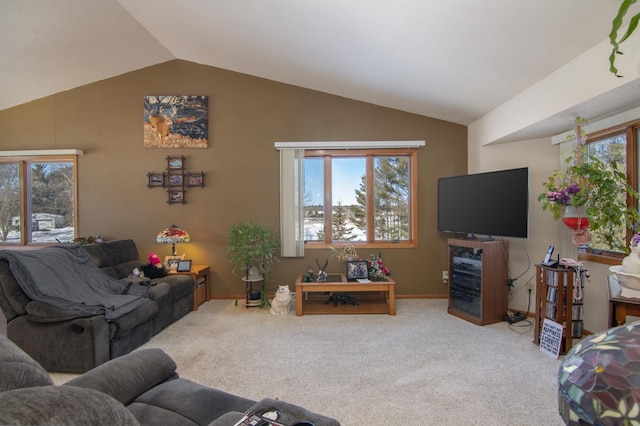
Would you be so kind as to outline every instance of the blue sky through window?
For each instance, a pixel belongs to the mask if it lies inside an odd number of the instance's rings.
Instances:
[[[345,206],[356,204],[355,195],[355,190],[360,187],[361,179],[365,173],[366,167],[366,159],[362,157],[356,158],[336,158],[332,159],[332,183],[333,205],[337,205],[338,200]],[[319,157],[305,159],[305,189],[307,197],[311,200],[312,205],[323,204],[323,159]]]

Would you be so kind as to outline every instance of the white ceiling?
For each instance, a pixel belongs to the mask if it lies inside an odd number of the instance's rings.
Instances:
[[[66,90],[176,58],[196,62],[466,125],[478,119],[608,37],[620,1],[611,0],[181,0],[0,0],[0,110]],[[581,107],[589,110],[587,117],[603,116],[622,106],[640,106],[640,90],[624,90],[624,99],[595,100]],[[546,122],[545,132],[566,130],[566,120],[561,130]]]

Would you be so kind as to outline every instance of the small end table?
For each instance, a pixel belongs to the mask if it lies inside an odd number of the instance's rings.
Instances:
[[[169,274],[182,275],[190,275],[194,282],[194,301],[192,310],[197,310],[198,306],[210,299],[209,291],[210,282],[210,265],[193,265],[190,271],[184,272],[176,272],[178,271],[169,272]]]

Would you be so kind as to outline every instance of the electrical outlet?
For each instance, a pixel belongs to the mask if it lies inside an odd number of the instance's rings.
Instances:
[[[449,271],[447,270],[443,270],[442,273],[442,279],[445,284],[448,282],[449,278]]]
[[[533,292],[533,284],[532,282],[528,282],[527,284],[527,288],[529,292]]]

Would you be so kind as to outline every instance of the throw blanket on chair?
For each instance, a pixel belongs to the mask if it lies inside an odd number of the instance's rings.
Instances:
[[[117,279],[111,277],[99,270],[86,250],[79,245],[60,245],[29,251],[16,251],[6,250],[0,251],[0,258],[9,261],[10,269],[23,291],[30,299],[52,305],[62,309],[74,309],[89,315],[104,315],[107,320],[111,320],[131,311],[148,300],[149,287],[129,286]]]

